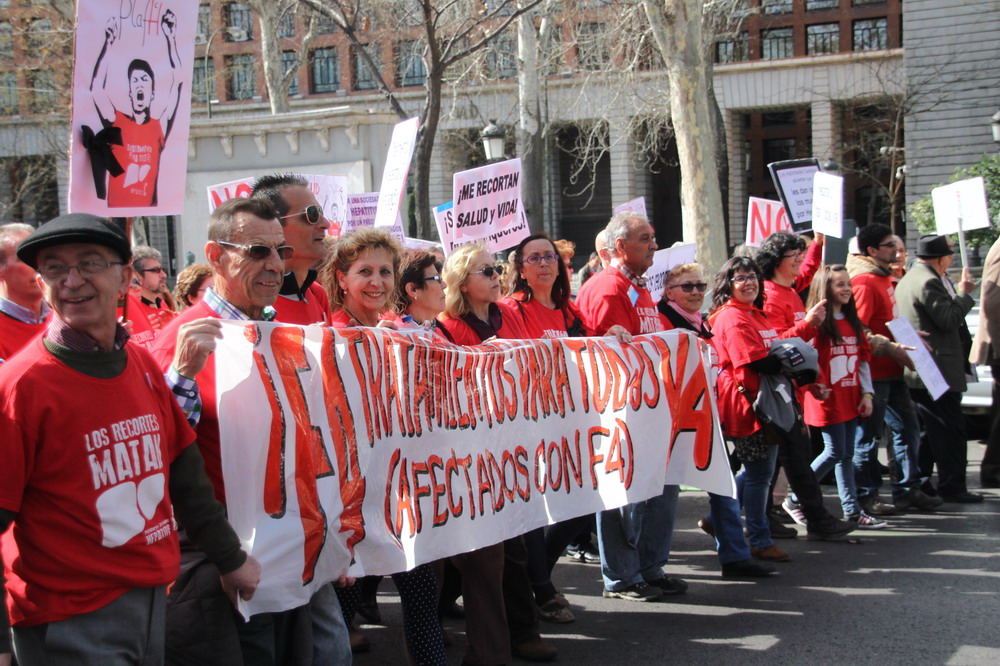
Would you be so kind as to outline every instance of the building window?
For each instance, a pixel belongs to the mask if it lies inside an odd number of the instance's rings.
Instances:
[[[0,24],[0,58],[7,59],[14,59],[13,27],[10,23],[4,22]]]
[[[765,14],[778,14],[791,13],[793,9],[793,0],[762,0],[762,6]]]
[[[827,54],[839,52],[839,23],[811,25],[806,27],[806,49],[807,55],[812,55]]]
[[[312,93],[325,93],[336,92],[340,87],[340,78],[339,61],[337,49],[333,47],[314,49],[311,53]]]
[[[795,159],[796,157],[796,140],[793,138],[780,138],[778,139],[767,139],[763,141],[763,147],[765,163]]]
[[[282,51],[282,68],[283,74],[287,74],[291,69],[297,69],[298,63],[298,56],[296,51]],[[297,72],[291,78],[288,89],[288,95],[297,95],[300,93],[298,76]]]
[[[499,10],[499,16],[510,16],[514,11],[514,3],[503,0],[487,0],[486,5],[487,11],[489,14],[493,14]]]
[[[853,50],[857,51],[878,50],[886,49],[888,46],[887,29],[887,22],[886,18],[876,18],[853,21]]]
[[[414,86],[421,86],[425,84],[427,74],[423,56],[424,46],[422,42],[417,40],[408,40],[396,43],[396,84],[401,87]]]
[[[14,115],[19,113],[16,72],[2,72],[0,75],[0,115]]]
[[[517,49],[515,37],[511,35],[501,35],[490,45],[486,61],[486,75],[489,80],[496,80],[514,78],[517,74]]]
[[[855,6],[859,6],[877,4],[885,4],[887,0],[852,0],[852,4]]]
[[[228,75],[228,84],[227,97],[231,100],[242,100],[251,99],[257,96],[255,64],[255,58],[253,54],[241,54],[226,57],[226,71]]]
[[[353,60],[354,66],[353,89],[359,91],[378,89],[378,78],[364,58],[361,50],[356,47],[352,49],[354,56]],[[381,74],[381,49],[375,44],[369,44],[364,47],[365,50],[376,65],[376,70]]]
[[[50,45],[53,34],[52,23],[50,19],[46,18],[38,18],[30,21],[25,34],[25,45],[28,51],[35,55],[43,55]]]
[[[278,27],[278,36],[281,38],[289,38],[295,36],[295,18],[293,13],[289,11],[282,16]]]
[[[212,8],[210,4],[200,4],[199,6],[197,22],[196,34],[201,36],[205,41],[212,31],[211,22]]]
[[[839,9],[840,0],[806,0],[805,6],[807,11],[811,11],[833,9]]]
[[[47,155],[31,155],[23,157],[9,157],[0,159],[0,219],[37,224],[50,220],[59,214],[59,196],[54,157]]]
[[[315,17],[315,27],[317,34],[331,34],[337,31],[337,24],[326,15]]]
[[[608,24],[600,22],[577,24],[576,31],[576,36],[578,48],[578,61],[581,68],[594,71],[602,69],[610,60],[610,50]]]
[[[195,101],[207,102],[216,98],[216,90],[214,58],[194,58],[193,68],[192,87],[192,96]]]
[[[732,39],[728,39],[720,40],[716,46],[716,57],[718,63],[729,63],[747,61],[749,57],[748,42],[748,36],[746,32],[742,32],[737,36]]]
[[[32,93],[30,106],[32,112],[39,113],[49,112],[56,108],[57,102],[57,91],[55,83],[55,76],[53,70],[36,70],[29,73],[29,87]]]
[[[766,60],[775,59],[788,58],[793,56],[793,28],[789,27],[761,31],[761,43],[762,59]]]
[[[225,5],[225,14],[227,30],[225,39],[228,41],[247,41],[253,39],[253,19],[251,10],[244,4],[237,2],[233,2]]]

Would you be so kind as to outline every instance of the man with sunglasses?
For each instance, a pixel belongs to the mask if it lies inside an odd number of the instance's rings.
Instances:
[[[137,299],[130,293],[127,317],[133,322],[132,336],[133,342],[151,347],[159,333],[176,315],[163,297],[167,290],[167,272],[162,265],[162,255],[157,249],[147,246],[135,246],[133,250],[133,271],[140,290]]]
[[[129,241],[120,227],[93,215],[78,213],[60,216],[36,229],[18,247],[17,256],[41,275],[37,282],[54,314],[48,327],[0,369],[0,533],[14,527],[3,539],[9,604],[0,604],[0,663],[10,663],[6,626],[9,608],[17,657],[20,664],[160,664],[164,662],[166,586],[176,578],[179,566],[177,520],[199,544],[213,564],[214,584],[232,596],[252,597],[260,576],[259,564],[244,553],[206,476],[195,436],[148,351],[129,343],[129,334],[117,322],[116,304],[132,282]]]
[[[326,239],[330,224],[304,178],[291,174],[274,174],[259,178],[255,183],[251,197],[268,200],[276,209],[283,228],[287,244],[294,249],[294,254],[285,264],[286,271],[278,298],[274,305],[277,312],[277,321],[305,325],[328,321],[330,316],[329,303],[324,288],[316,281],[317,273],[316,269],[326,256]]]
[[[215,274],[215,286],[206,291],[203,299],[179,315],[163,332],[152,349],[155,359],[166,372],[177,399],[196,428],[208,475],[220,502],[226,503],[221,461],[219,421],[214,364],[209,359],[221,334],[221,319],[245,321],[275,319],[274,307],[285,270],[284,262],[293,256],[273,206],[267,200],[235,198],[222,203],[209,217],[205,255]],[[307,662],[312,654],[312,646],[289,640],[289,633],[297,622],[308,622],[307,607],[281,613],[264,613],[243,621],[214,581],[214,564],[181,536],[181,573],[172,588],[167,607],[167,653],[171,661],[190,663],[281,663],[292,660],[290,652],[299,650]]]

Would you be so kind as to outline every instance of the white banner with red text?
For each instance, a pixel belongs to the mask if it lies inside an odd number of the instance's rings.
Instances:
[[[703,341],[679,331],[640,336],[628,345],[606,338],[511,341],[499,340],[473,348],[452,345],[425,334],[370,328],[338,329],[227,321],[215,355],[223,468],[230,521],[250,553],[262,563],[263,577],[254,600],[240,605],[246,615],[292,608],[306,603],[318,586],[345,573],[387,574],[492,544],[544,525],[646,499],[660,493],[665,483],[686,484],[733,497],[734,487],[706,369],[710,366]]]

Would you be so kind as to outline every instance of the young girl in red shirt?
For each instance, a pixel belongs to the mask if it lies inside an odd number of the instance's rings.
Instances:
[[[819,400],[810,392],[804,393],[804,420],[810,426],[820,428],[825,450],[815,458],[811,465],[817,479],[823,478],[833,467],[845,519],[854,522],[861,529],[880,529],[886,526],[885,522],[864,512],[858,502],[854,477],[853,459],[856,428],[860,419],[871,416],[873,391],[869,366],[870,348],[856,310],[848,272],[843,265],[824,266],[816,275],[810,289],[807,308],[825,299],[827,303],[826,314],[811,342],[819,354],[819,381],[831,390],[826,400]]]

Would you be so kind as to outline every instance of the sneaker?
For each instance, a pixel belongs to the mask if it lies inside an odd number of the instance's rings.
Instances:
[[[643,582],[641,582],[620,590],[614,590],[604,589],[602,595],[605,598],[614,598],[632,601],[644,602],[656,600],[662,596],[663,592],[661,588],[652,586]]]
[[[587,544],[581,548],[568,547],[565,554],[569,559],[588,564],[599,564],[601,560],[599,552],[592,544]]]
[[[687,582],[682,579],[674,577],[663,576],[659,579],[647,582],[647,585],[660,589],[663,595],[677,595],[684,594],[688,588]]]
[[[558,624],[567,624],[575,621],[575,617],[570,609],[562,605],[557,599],[554,598],[537,608],[538,618],[543,621]]]
[[[798,524],[804,526],[808,526],[808,523],[799,503],[794,501],[790,496],[785,498],[781,506],[790,517]]]
[[[837,520],[833,516],[827,515],[822,520],[814,521],[808,526],[807,533],[808,540],[826,540],[835,539],[846,535],[855,530],[857,526],[853,523]]]
[[[779,522],[787,525],[794,524],[794,520],[784,512],[780,505],[772,505],[768,511],[768,517],[773,522]]]
[[[859,498],[859,503],[861,506],[861,510],[871,516],[888,516],[895,515],[900,508],[898,504],[894,505],[882,502],[880,497],[876,494]]]
[[[713,538],[716,536],[714,526],[712,522],[704,518],[703,518],[698,521],[698,527],[703,531],[709,536]]]
[[[771,564],[755,562],[752,559],[722,564],[722,576],[727,578],[740,577],[767,577],[776,572],[775,567]]]
[[[769,519],[769,523],[771,538],[786,539],[796,538],[798,534],[797,530],[793,527],[784,524],[773,519]]]
[[[846,521],[855,523],[858,529],[873,530],[887,528],[887,522],[878,518],[872,516],[861,510],[860,512],[846,516]]]
[[[913,508],[923,511],[932,511],[938,508],[943,502],[941,497],[928,495],[917,487],[912,487],[905,493],[895,498],[894,503],[895,507],[900,510],[905,510]],[[865,508],[863,502],[861,507]]]
[[[773,544],[763,548],[750,548],[750,552],[752,556],[758,559],[773,562],[789,562],[791,558],[789,554],[781,550]]]

